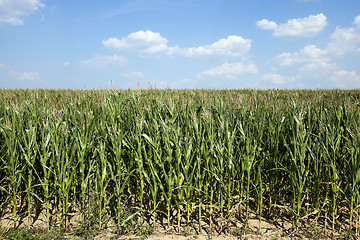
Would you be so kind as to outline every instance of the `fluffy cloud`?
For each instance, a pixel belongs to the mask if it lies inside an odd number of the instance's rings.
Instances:
[[[10,71],[8,75],[19,80],[30,81],[39,81],[41,77],[39,72],[25,72],[19,73],[21,72]]]
[[[308,37],[313,36],[317,34],[322,31],[327,24],[327,20],[326,16],[322,13],[315,15],[310,15],[307,17],[288,20],[288,23],[282,23],[278,24],[275,22],[264,19],[256,22],[257,26],[262,29],[267,30],[273,30],[273,36],[280,37]]]
[[[308,45],[296,52],[292,53],[283,53],[275,57],[273,60],[281,66],[289,66],[300,65],[298,72],[304,82],[311,82],[313,87],[316,82],[318,87],[333,88],[343,88],[347,89],[356,88],[360,88],[360,76],[357,72],[344,70],[342,66],[336,63],[336,59],[341,58],[348,54],[359,54],[360,38],[360,16],[356,16],[351,27],[343,28],[337,27],[331,35],[327,44],[322,49],[314,45]],[[281,82],[282,78],[273,76],[274,80]]]
[[[190,57],[197,56],[221,55],[232,56],[240,56],[248,52],[251,47],[251,40],[242,38],[241,36],[236,36],[232,35],[221,39],[211,44],[197,47],[183,48],[176,46],[171,47],[167,45],[168,40],[160,35],[160,33],[155,33],[149,30],[144,31],[139,31],[128,35],[128,36],[121,39],[115,38],[111,38],[101,41],[106,48],[122,51],[133,51],[148,54],[155,54],[162,53],[168,55],[177,54]]]
[[[299,71],[304,76],[309,79],[320,78],[325,78],[327,77],[335,71],[339,70],[340,68],[340,66],[335,63],[321,62],[311,62],[313,63],[308,63],[300,68]]]
[[[18,77],[18,79],[23,80],[28,80],[33,81],[40,80],[40,76],[39,72],[25,72],[21,73]]]
[[[292,53],[283,53],[275,57],[274,60],[281,66],[288,66],[300,63],[317,62],[326,62],[330,60],[327,56],[327,52],[318,48],[314,45],[308,45],[298,52]]]
[[[22,19],[21,18],[25,16],[27,16],[33,13],[41,7],[42,7],[46,6],[40,1],[42,0],[3,0],[5,1],[0,1],[0,24],[2,23],[12,25],[23,25],[24,23]]]
[[[105,47],[116,50],[137,50],[141,49],[145,50],[151,48],[151,47],[156,48],[163,46],[166,46],[166,44],[168,40],[160,35],[160,33],[155,33],[149,30],[145,30],[147,31],[140,31],[129,34],[127,37],[121,39],[115,38],[110,38],[107,40],[103,40],[102,42]]]
[[[0,63],[0,69],[4,69],[8,67],[7,66],[3,64]]]
[[[89,59],[82,61],[81,64],[83,66],[88,67],[103,68],[110,65],[121,66],[125,65],[128,61],[125,57],[119,56],[115,54],[113,55],[108,56],[106,55],[99,55]]]
[[[199,78],[207,77],[226,78],[236,78],[240,75],[244,74],[245,73],[257,73],[258,71],[257,67],[253,64],[249,64],[247,65],[240,62],[236,63],[232,63],[234,64],[229,63],[225,63],[218,67],[213,68],[200,73],[198,75]]]
[[[356,17],[355,17],[354,21],[354,25],[358,28],[360,27],[360,15]]]
[[[133,71],[129,72],[121,72],[120,75],[125,78],[143,78],[145,76],[143,72],[136,72]]]
[[[352,89],[353,88],[360,88],[360,75],[359,75],[354,71],[348,72],[350,71],[341,70],[339,71],[334,72],[330,79],[334,82],[335,87],[340,88]]]
[[[353,23],[353,27],[345,28],[337,27],[330,37],[330,41],[324,49],[320,49],[314,45],[308,45],[299,51],[292,53],[283,53],[275,57],[274,60],[281,66],[288,66],[300,63],[328,62],[333,59],[340,56],[353,52],[357,52],[360,50],[358,49],[360,42],[360,15],[355,18]]]
[[[326,49],[326,50],[330,55],[337,56],[341,56],[351,52],[359,50],[357,48],[360,42],[360,15],[355,18],[353,23],[353,27],[345,28],[343,28],[337,27],[335,31],[331,34],[330,39],[330,41]]]
[[[214,43],[210,45],[206,45],[198,47],[187,48],[183,49],[178,49],[178,52],[183,55],[191,57],[193,56],[210,55],[219,55],[236,56],[240,56],[244,54],[250,50],[252,41],[248,39],[245,39],[240,36],[231,35],[226,38],[223,38]]]
[[[263,75],[261,79],[264,80],[268,80],[275,84],[284,84],[285,82],[285,77],[279,74],[267,74]]]
[[[258,27],[264,30],[275,30],[278,26],[278,24],[272,21],[266,20],[268,19],[264,19],[262,20],[256,22],[256,23]]]
[[[287,77],[279,74],[273,73],[269,73],[271,74],[264,74],[261,78],[261,80],[270,81],[274,84],[278,85],[282,85],[286,83],[295,81],[300,76],[292,77]]]

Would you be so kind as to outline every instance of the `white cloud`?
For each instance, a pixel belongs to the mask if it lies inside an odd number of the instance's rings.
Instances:
[[[133,71],[129,72],[121,72],[120,75],[125,78],[143,78],[145,76],[143,72],[136,72]]]
[[[360,44],[360,15],[355,18],[353,23],[354,27],[344,28],[337,27],[330,37],[330,40],[327,45],[323,50],[319,48],[314,45],[308,45],[299,51],[292,53],[283,53],[275,57],[274,60],[276,62],[281,66],[288,66],[301,63],[321,63],[328,62],[337,57],[342,56],[346,54],[354,52],[355,53],[359,52],[358,48]]]
[[[334,82],[335,87],[340,88],[350,89],[355,88],[360,88],[360,75],[359,75],[354,71],[348,72],[350,71],[341,70],[339,71],[334,72],[330,79]]]
[[[175,49],[176,48],[171,48],[169,47],[165,44],[158,44],[160,45],[155,45],[151,46],[143,51],[148,54],[165,53],[171,55]]]
[[[123,38],[120,40],[117,38],[110,38],[107,40],[103,40],[102,42],[105,47],[116,50],[138,50],[140,49],[145,50],[152,47],[157,46],[163,46],[165,43],[165,47],[168,40],[160,35],[160,33],[155,33],[149,30],[145,30],[147,31],[140,31],[129,34],[127,37]]]
[[[33,13],[41,7],[42,7],[46,6],[40,1],[42,0],[4,0],[0,1],[0,24],[2,23],[12,25],[23,25],[24,23],[22,19],[22,17],[27,16]]]
[[[318,48],[314,45],[308,45],[298,52],[292,53],[283,53],[275,57],[274,60],[281,66],[288,66],[300,63],[317,62],[326,62],[330,60],[327,56],[327,52]]]
[[[269,73],[271,74],[264,74],[261,78],[261,80],[271,81],[273,84],[280,85],[290,82],[292,82],[301,77],[297,76],[287,77],[279,74],[273,73]]]
[[[99,55],[89,59],[82,61],[81,64],[83,66],[88,67],[103,68],[110,65],[121,66],[125,65],[128,61],[125,57],[119,56],[115,54],[113,55],[108,56],[106,55]]]
[[[219,55],[236,56],[240,56],[244,54],[250,50],[252,41],[248,39],[245,39],[240,36],[231,35],[226,38],[227,39],[223,38],[214,43],[210,45],[206,45],[198,47],[194,47],[182,49],[179,49],[178,52],[183,55],[191,57],[193,56],[210,55]]]
[[[358,49],[357,48],[360,42],[360,15],[356,17],[355,18],[353,24],[355,26],[348,28],[343,28],[337,27],[335,31],[331,34],[330,39],[330,41],[326,49],[330,55],[341,56],[354,51],[358,51]]]
[[[304,76],[309,79],[320,78],[326,78],[335,71],[339,70],[341,68],[336,63],[318,62],[311,62],[313,63],[308,63],[300,68],[299,71]]]
[[[277,84],[284,84],[285,82],[285,77],[279,74],[275,74],[274,73],[270,74],[266,74],[261,77],[262,80],[270,80],[272,83]]]
[[[360,26],[360,15],[358,16],[356,16],[354,20],[354,24],[358,29]]]
[[[139,53],[154,54],[162,53],[168,55],[178,54],[190,57],[197,56],[221,55],[232,56],[240,56],[248,52],[251,47],[251,40],[242,38],[241,36],[237,36],[231,35],[226,38],[223,38],[211,44],[197,47],[181,48],[178,46],[168,46],[168,40],[160,35],[160,33],[155,33],[149,30],[144,31],[140,31],[129,34],[127,37],[121,39],[115,38],[111,38],[101,41],[106,48],[122,51],[134,51]]]
[[[225,63],[218,67],[213,68],[202,72],[198,74],[199,79],[200,78],[206,77],[227,78],[236,78],[240,75],[241,75],[245,73],[257,73],[258,71],[257,67],[253,64],[249,64],[247,65],[240,62],[237,63],[233,63],[233,64],[229,63]]]
[[[20,75],[19,75],[18,79],[23,80],[28,80],[33,81],[40,80],[40,74],[37,72],[24,72]]]
[[[4,69],[8,67],[7,66],[3,64],[0,63],[0,69]]]
[[[183,79],[172,81],[167,82],[166,86],[163,85],[165,84],[162,84],[164,88],[177,89],[181,89],[198,88],[201,80],[200,80],[196,78],[193,79],[189,78],[183,78]],[[157,83],[156,87],[160,86]]]
[[[7,74],[10,76],[19,80],[30,81],[39,81],[41,79],[40,74],[39,72],[24,72],[20,73],[20,72],[11,71]]]
[[[273,61],[277,62],[280,66],[292,66],[298,64],[300,65],[298,72],[304,82],[300,83],[311,82],[311,86],[317,85],[318,87],[333,88],[343,88],[345,89],[360,88],[360,76],[357,72],[344,70],[342,66],[338,65],[335,60],[351,53],[355,54],[359,54],[360,36],[360,16],[356,16],[351,27],[343,28],[337,27],[331,35],[327,44],[322,49],[314,45],[308,45],[299,51],[292,53],[283,53],[275,57]],[[282,82],[283,78],[274,78],[274,81]]]
[[[67,61],[63,63],[63,66],[69,66],[71,64],[69,63],[71,62]]]
[[[273,30],[277,28],[278,26],[278,24],[272,21],[266,20],[268,19],[265,19],[261,20],[256,22],[256,23],[258,27],[264,30]]]
[[[280,37],[309,37],[313,36],[317,34],[323,30],[327,24],[327,20],[326,16],[322,13],[315,15],[310,15],[307,17],[288,20],[288,23],[282,23],[278,24],[275,22],[264,19],[256,22],[257,26],[262,29],[267,30],[273,30],[273,36]]]

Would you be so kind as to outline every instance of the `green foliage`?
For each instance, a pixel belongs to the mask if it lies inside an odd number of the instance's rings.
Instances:
[[[357,233],[360,214],[360,95],[358,90],[345,91],[333,90],[151,90],[0,90],[0,204],[10,206],[15,220],[20,208],[25,206],[29,222],[34,209],[40,207],[50,228],[57,221],[67,232],[72,215],[80,214],[79,235],[96,225],[99,229],[105,228],[109,219],[114,219],[121,233],[127,227],[138,233],[149,233],[156,229],[156,222],[160,220],[170,229],[174,227],[178,232],[185,231],[196,218],[200,232],[204,220],[209,221],[211,233],[216,219],[220,231],[229,231],[230,218],[237,217],[244,221],[242,232],[246,232],[247,224],[251,211],[258,215],[260,232],[262,214],[266,212],[273,218],[291,217],[294,230],[307,220],[315,219],[325,224],[330,223],[333,230],[347,222],[349,231]]]
[[[38,239],[35,234],[28,230],[25,230],[21,229],[23,230],[15,230],[9,231],[6,235],[6,237],[10,240],[36,240]]]
[[[40,228],[36,228],[28,229],[30,228],[25,228],[23,229],[11,229],[6,232],[2,233],[1,237],[4,237],[4,239],[15,240],[44,240],[61,239],[65,239],[62,231],[51,231]]]

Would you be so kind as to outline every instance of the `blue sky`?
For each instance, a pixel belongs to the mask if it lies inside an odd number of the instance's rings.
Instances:
[[[148,87],[180,89],[186,88],[231,89],[253,88],[258,89],[301,89],[334,88],[349,89],[360,88],[360,0],[276,0],[272,1],[260,0],[89,0],[0,0],[0,88],[62,88],[69,89],[111,88],[111,81],[114,87],[127,89],[148,88]]]

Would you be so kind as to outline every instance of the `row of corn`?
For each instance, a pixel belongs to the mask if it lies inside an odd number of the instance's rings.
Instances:
[[[233,218],[243,221],[246,230],[248,220],[252,215],[259,219],[259,232],[263,216],[270,219],[286,218],[290,220],[294,229],[309,221],[321,222],[324,227],[336,230],[341,228],[356,229],[360,222],[360,92],[356,90],[347,91],[333,90],[221,90],[114,90],[0,90],[0,194],[1,216],[10,211],[15,221],[21,217],[32,218],[39,210],[50,226],[57,222],[67,229],[72,215],[78,214],[82,223],[94,219],[100,229],[112,218],[120,229],[132,221],[147,222],[155,228],[159,219],[164,219],[166,225],[179,231],[196,224],[200,232],[205,221],[209,223],[209,231],[227,231]]]

